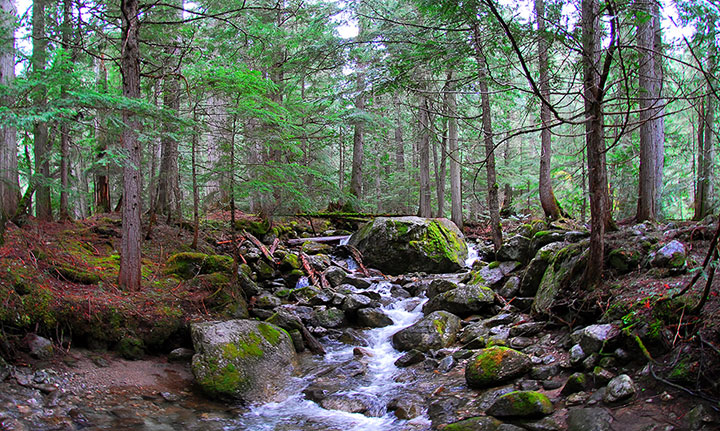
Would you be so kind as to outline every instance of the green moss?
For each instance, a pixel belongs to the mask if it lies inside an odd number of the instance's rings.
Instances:
[[[506,347],[494,346],[482,350],[472,361],[473,366],[466,368],[466,377],[468,381],[481,382],[491,381],[494,377],[498,375],[499,370],[506,356],[511,349]]]
[[[219,272],[223,272],[228,273],[232,271],[233,261],[232,257],[221,255],[209,255],[201,253],[184,252],[172,255],[167,262],[166,272],[170,274],[176,274],[185,279],[189,279],[197,275]]]
[[[248,384],[248,382],[231,362],[218,370],[217,365],[214,366],[208,365],[208,367],[212,372],[207,376],[200,380],[203,389],[211,395],[221,397],[233,397],[240,390]]]
[[[514,391],[509,393],[505,394],[498,398],[497,403],[504,405],[502,417],[510,417],[514,416],[521,417],[534,417],[547,415],[553,412],[553,407],[551,402],[547,396],[539,392],[533,391]],[[498,414],[493,415],[498,416]]]
[[[53,276],[72,282],[82,284],[96,284],[100,281],[100,277],[97,275],[88,271],[85,271],[79,268],[70,266],[63,263],[56,263],[50,266],[50,271]]]
[[[250,357],[262,357],[264,353],[261,347],[262,340],[257,333],[252,332],[245,335],[248,340],[239,340],[234,343],[225,344],[222,348],[222,358],[229,360],[244,359]]]
[[[499,261],[493,261],[488,265],[488,269],[494,269],[499,267],[500,263]]]
[[[438,333],[442,335],[445,334],[446,326],[446,321],[442,319],[438,318],[433,320],[433,325],[435,329]]]
[[[548,235],[552,232],[551,231],[543,230],[544,231],[539,231],[535,233],[532,237],[534,239],[539,239]]]
[[[274,346],[278,345],[282,336],[281,331],[285,331],[272,325],[266,323],[262,323],[258,325],[258,330],[267,341]]]
[[[281,268],[284,270],[288,270],[299,269],[303,266],[297,254],[289,253],[282,258],[281,263]]]
[[[486,282],[484,278],[480,273],[479,271],[472,271],[471,274],[471,281],[467,284],[472,286],[477,285],[481,285],[485,286]]]
[[[695,383],[697,375],[697,363],[687,358],[682,358],[677,363],[670,371],[667,376],[670,381],[682,384],[686,384]]]
[[[140,359],[144,354],[144,344],[142,340],[138,338],[129,336],[122,339],[120,341],[116,347],[117,352],[125,359],[134,360]]]

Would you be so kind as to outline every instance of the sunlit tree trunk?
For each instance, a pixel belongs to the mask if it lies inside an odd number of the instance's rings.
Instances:
[[[541,134],[541,150],[539,180],[539,192],[541,204],[546,218],[555,220],[561,217],[561,211],[553,191],[551,179],[551,159],[552,155],[550,126],[551,120],[551,110],[547,104],[541,102],[540,114],[542,127]],[[548,71],[548,43],[545,28],[545,5],[544,0],[534,0],[538,29],[538,56],[539,82],[539,90],[545,101],[550,102],[550,91]]]
[[[18,173],[18,169],[16,128],[2,121],[0,125],[0,243],[5,220],[12,218],[18,206],[20,190]],[[13,2],[9,0],[0,0],[0,50],[0,86],[12,86],[15,76],[15,42],[14,35],[16,11]],[[9,95],[0,99],[0,107],[10,107],[13,101]]]
[[[124,162],[123,175],[122,236],[121,240],[119,282],[120,287],[129,290],[139,290],[141,283],[141,192],[140,188],[141,180],[140,164],[141,160],[141,149],[138,135],[140,128],[140,122],[136,117],[134,113],[126,109],[122,114],[124,126],[122,137],[123,148],[127,158]],[[123,91],[123,96],[132,99],[139,99],[141,95],[140,86],[139,17],[138,0],[121,0],[122,29],[121,34],[121,67]]]
[[[49,157],[50,153],[47,122],[40,120],[35,123],[33,130],[34,141],[35,173],[37,183],[35,192],[36,200],[36,216],[41,220],[52,220],[52,214],[50,187],[48,183],[50,179]],[[40,111],[44,110],[47,102],[47,93],[45,85],[42,83],[44,79],[43,75],[46,64],[47,39],[45,35],[45,8],[46,0],[34,0],[32,20],[33,24],[32,34],[33,40],[33,50],[31,60],[34,77],[40,81],[36,87],[33,99],[35,107]]]

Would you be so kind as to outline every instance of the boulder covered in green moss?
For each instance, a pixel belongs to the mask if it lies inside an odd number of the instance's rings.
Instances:
[[[586,266],[588,245],[587,241],[572,244],[560,249],[554,253],[543,275],[532,305],[532,312],[539,314],[551,314],[552,310],[555,306],[557,300],[562,298],[563,289],[568,286],[570,281],[574,278],[580,275]]]
[[[209,396],[221,399],[241,400],[247,402],[267,402],[273,400],[297,367],[297,357],[291,338],[286,331],[270,323],[251,320],[232,320],[223,322],[216,321],[191,324],[191,336],[196,353],[192,360],[192,371],[198,383]]]
[[[167,262],[166,272],[170,274],[174,274],[184,279],[189,279],[201,274],[208,274],[218,272],[231,273],[233,265],[233,260],[231,257],[222,255],[209,255],[201,253],[189,252],[184,252],[171,255]]]
[[[349,244],[356,247],[362,253],[365,264],[390,274],[399,274],[417,271],[433,273],[447,273],[456,271],[462,268],[467,257],[467,248],[461,232],[452,222],[446,219],[432,219],[416,217],[379,217],[365,225],[349,239]]]
[[[491,406],[487,411],[487,414],[497,417],[506,418],[534,418],[550,415],[554,410],[553,405],[547,396],[539,392],[533,391],[513,391],[499,397]]]
[[[408,351],[414,349],[424,352],[434,349],[438,349],[450,346],[455,340],[460,327],[460,319],[453,314],[443,311],[435,311],[414,324],[394,334],[392,338],[393,346],[397,349],[403,351]]]
[[[486,416],[479,416],[466,419],[446,425],[443,429],[445,431],[475,431],[479,430],[488,431],[498,431],[503,424],[498,420],[494,418]]]
[[[483,388],[492,387],[522,375],[529,371],[532,365],[530,358],[525,354],[510,348],[499,346],[494,346],[479,351],[470,361],[467,365],[465,371],[465,376],[468,386],[475,388]]]

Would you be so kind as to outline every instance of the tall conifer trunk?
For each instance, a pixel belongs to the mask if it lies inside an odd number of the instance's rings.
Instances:
[[[4,221],[13,217],[18,206],[20,190],[18,169],[16,128],[5,123],[0,125],[0,237],[4,228]],[[14,18],[16,13],[12,0],[0,0],[0,86],[12,86],[15,76],[15,41],[14,36],[15,22]],[[12,103],[11,97],[7,96],[0,99],[0,107],[10,107]]]
[[[52,220],[51,198],[49,182],[50,178],[49,154],[50,152],[47,122],[38,119],[33,128],[36,185],[36,216],[41,220]],[[47,103],[47,91],[43,82],[47,56],[47,39],[45,33],[45,8],[46,0],[34,0],[33,7],[32,24],[33,50],[31,60],[34,78],[39,81],[36,86],[33,98],[34,105],[38,110],[43,111]]]

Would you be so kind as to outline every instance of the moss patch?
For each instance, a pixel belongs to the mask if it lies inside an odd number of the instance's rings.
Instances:
[[[232,271],[233,261],[232,257],[221,255],[209,255],[201,253],[184,252],[172,255],[167,262],[166,272],[169,274],[175,274],[185,279],[189,279],[197,275],[218,272],[224,272],[228,273]]]

